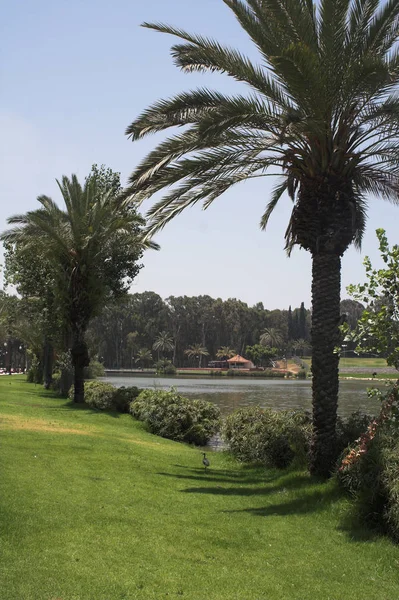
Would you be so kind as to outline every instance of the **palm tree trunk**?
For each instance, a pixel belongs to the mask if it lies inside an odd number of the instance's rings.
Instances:
[[[77,332],[74,336],[74,340],[71,351],[72,361],[74,368],[74,403],[84,403],[84,368],[89,365],[89,357],[87,345],[84,339],[84,334],[81,332]]]
[[[336,350],[340,342],[339,322],[340,318],[341,257],[333,254],[314,254],[312,266],[312,370],[313,380],[312,398],[313,406],[313,436],[310,457],[310,472],[315,475],[329,478],[336,459],[336,426],[339,383],[338,379],[339,355]]]

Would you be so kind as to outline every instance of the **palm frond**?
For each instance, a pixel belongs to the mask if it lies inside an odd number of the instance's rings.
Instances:
[[[284,193],[287,190],[288,186],[287,178],[284,178],[283,181],[276,185],[272,192],[270,201],[268,203],[265,211],[261,219],[260,224],[260,228],[265,231],[270,217],[278,202]]]

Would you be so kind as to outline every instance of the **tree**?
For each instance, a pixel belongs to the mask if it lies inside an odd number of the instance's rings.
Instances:
[[[363,304],[357,301],[350,299],[343,299],[340,304],[340,310],[342,315],[345,315],[345,319],[349,326],[351,330],[355,330],[357,326],[359,320],[365,308]]]
[[[288,341],[289,341],[295,338],[294,331],[294,325],[292,311],[291,306],[289,306],[288,315]]]
[[[199,360],[198,368],[201,368],[202,357],[204,356],[208,356],[209,354],[208,350],[200,344],[194,344],[189,347],[189,348],[185,350],[185,353],[188,357],[193,358],[198,358]]]
[[[247,346],[245,352],[246,357],[252,361],[256,366],[268,366],[272,365],[272,359],[276,357],[278,353],[277,348],[272,348],[264,345],[256,344],[252,346]]]
[[[125,131],[132,141],[174,127],[183,127],[180,131],[159,144],[141,163],[131,176],[126,193],[141,202],[159,192],[165,193],[149,210],[148,235],[153,235],[187,207],[203,201],[204,209],[236,183],[266,176],[271,167],[283,173],[273,192],[261,220],[261,228],[265,229],[273,210],[286,192],[294,203],[285,238],[288,253],[297,244],[312,255],[312,316],[313,434],[310,465],[311,473],[329,477],[335,460],[338,387],[338,358],[335,349],[339,341],[341,257],[351,244],[360,245],[366,222],[366,194],[372,193],[394,201],[398,200],[399,178],[398,156],[399,100],[395,93],[399,79],[399,58],[394,48],[399,36],[399,2],[392,0],[382,3],[377,1],[342,0],[223,0],[260,52],[260,62],[256,64],[240,52],[203,36],[197,36],[167,25],[144,23],[145,27],[175,36],[183,40],[172,47],[175,64],[186,72],[211,71],[225,74],[250,87],[248,92],[233,96],[204,88],[182,93],[171,99],[158,101],[143,112]]]
[[[139,350],[135,360],[138,363],[143,367],[144,367],[150,363],[153,359],[152,355],[150,350],[146,348],[143,348]]]
[[[388,365],[393,366],[399,371],[399,245],[389,246],[386,234],[383,229],[378,229],[376,233],[379,241],[379,249],[386,268],[374,269],[368,256],[364,259],[364,263],[366,270],[367,282],[361,285],[351,285],[347,288],[349,293],[356,301],[361,301],[365,304],[365,308],[358,322],[357,330],[349,337],[358,343],[357,352],[372,352],[386,356]]]
[[[40,245],[33,247],[33,241],[27,250],[24,246],[4,242],[5,270],[5,284],[14,286],[22,298],[31,301],[24,304],[28,310],[34,337],[39,337],[41,343],[30,344],[30,348],[36,358],[36,362],[38,366],[36,374],[36,383],[44,381],[44,388],[49,389],[52,380],[53,360],[55,347],[63,347],[63,330],[60,318],[56,309],[54,289],[54,278],[48,260],[41,254]]]
[[[130,354],[130,368],[132,368],[133,357],[137,342],[138,332],[136,331],[132,331],[134,332],[129,332],[126,338],[126,346]]]
[[[159,357],[159,352],[164,353],[168,353],[174,350],[174,342],[172,338],[167,331],[163,331],[158,334],[152,347],[157,352]]]
[[[299,313],[299,338],[303,340],[307,339],[306,338],[306,310],[304,306],[304,302],[302,302],[300,306]]]
[[[232,357],[236,354],[235,350],[227,346],[221,346],[216,353],[216,357],[220,359],[224,359],[222,358],[228,359]]]
[[[267,328],[262,334],[260,338],[260,344],[264,346],[275,347],[281,349],[284,343],[284,339],[282,334],[280,330],[275,328]]]
[[[107,302],[124,294],[139,270],[138,260],[142,254],[143,247],[141,227],[143,223],[130,200],[120,200],[113,187],[108,188],[97,184],[97,176],[90,175],[82,187],[75,174],[70,179],[64,176],[58,184],[66,209],[62,210],[47,196],[38,196],[40,208],[22,215],[17,215],[8,219],[8,224],[15,226],[1,235],[1,239],[23,249],[28,254],[33,250],[38,252],[50,271],[53,282],[52,290],[56,299],[57,312],[61,315],[63,324],[68,333],[69,342],[74,370],[74,402],[84,402],[84,367],[90,363],[85,335],[89,322]]]
[[[305,339],[301,338],[300,338],[293,341],[292,345],[295,355],[298,350],[300,352],[300,356],[303,357],[304,355],[305,350],[307,349],[308,345]]]

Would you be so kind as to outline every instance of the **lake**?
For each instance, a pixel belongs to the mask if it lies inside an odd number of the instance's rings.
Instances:
[[[104,377],[104,380],[118,387],[135,385],[141,388],[164,389],[169,389],[173,386],[184,396],[213,402],[219,406],[223,414],[227,414],[240,407],[251,405],[257,405],[279,409],[311,409],[311,384],[310,380],[247,379],[192,377],[133,376],[122,374]],[[340,382],[339,405],[339,414],[345,416],[358,409],[375,414],[380,406],[378,400],[367,398],[367,389],[372,385],[372,381],[344,380]],[[384,387],[383,382],[376,382],[375,386]]]

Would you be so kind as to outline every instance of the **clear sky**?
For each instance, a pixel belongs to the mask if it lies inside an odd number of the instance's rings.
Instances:
[[[125,128],[148,104],[162,97],[169,97],[183,90],[204,86],[230,92],[240,89],[236,83],[222,76],[182,74],[174,66],[168,51],[174,38],[140,28],[142,21],[162,21],[235,45],[255,59],[257,53],[221,0],[71,0],[15,0],[3,3],[0,15],[1,54],[0,59],[0,225],[3,230],[7,216],[36,208],[36,196],[45,193],[59,200],[54,178],[75,172],[83,179],[93,163],[104,164],[121,172],[123,184],[136,164],[155,143],[155,137],[133,144],[124,136]],[[146,252],[144,266],[131,291],[153,290],[162,296],[207,294],[222,298],[235,297],[252,304],[261,300],[268,309],[310,304],[310,256],[296,249],[290,259],[285,256],[283,239],[291,208],[290,199],[283,199],[273,215],[267,232],[260,232],[258,224],[273,183],[271,177],[235,187],[219,199],[204,213],[198,208],[188,209],[155,238],[162,246],[161,252]],[[362,254],[350,249],[343,259],[343,286],[364,280],[363,257],[366,253],[376,260],[378,256],[375,228],[386,228],[391,243],[396,243],[399,208],[370,197],[369,221]]]

